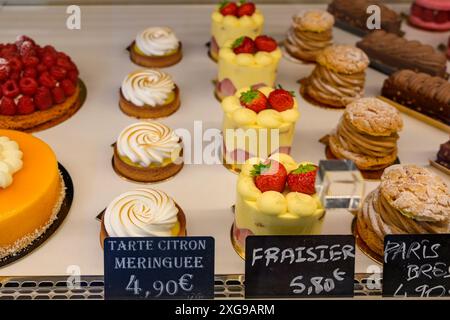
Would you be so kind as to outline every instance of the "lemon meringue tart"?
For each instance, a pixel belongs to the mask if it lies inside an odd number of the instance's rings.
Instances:
[[[144,69],[135,71],[127,75],[122,82],[121,88],[119,94],[119,105],[121,110],[126,114],[133,117],[146,119],[153,118],[159,118],[169,116],[178,110],[180,106],[180,92],[170,75],[159,70],[155,69]]]
[[[153,121],[142,121],[131,125],[125,128],[120,134],[114,148],[113,164],[115,171],[125,178],[138,182],[156,182],[164,180],[177,174],[183,167],[182,150],[181,139],[172,129],[163,124]]]
[[[105,211],[102,220],[100,235],[101,246],[103,247],[105,238],[110,237],[154,237],[177,236],[186,236],[186,218],[184,212],[174,200],[165,193],[158,190],[142,188],[124,193],[115,198],[108,206]]]
[[[182,45],[171,28],[167,27],[150,27],[138,33],[135,40],[131,45],[129,49],[130,54],[130,58],[134,63],[144,67],[152,68],[154,67],[158,68],[171,66],[179,62],[182,58]]]
[[[65,185],[59,170],[55,154],[47,144],[32,135],[17,131],[9,130],[0,130],[0,259],[17,253],[31,244],[45,232],[55,220],[60,210],[65,194]]]

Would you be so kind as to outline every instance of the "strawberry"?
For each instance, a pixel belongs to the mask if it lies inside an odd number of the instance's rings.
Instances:
[[[223,1],[220,5],[219,9],[220,13],[224,16],[233,15],[231,16],[236,16],[238,11],[238,7],[236,3],[235,2]]]
[[[258,113],[263,110],[268,108],[267,107],[267,99],[265,95],[260,91],[255,89],[251,89],[249,90],[241,93],[239,100],[241,105]]]
[[[35,110],[35,106],[32,98],[28,96],[23,96],[18,100],[17,109],[17,113],[23,115],[33,113]]]
[[[315,184],[316,174],[318,167],[312,164],[300,164],[298,168],[290,173],[287,178],[287,183],[291,191],[303,193],[311,195],[315,193]]]
[[[245,53],[254,54],[256,50],[254,42],[251,38],[244,36],[242,36],[235,40],[233,44],[232,45],[233,52],[236,54]]]
[[[18,86],[15,80],[7,80],[2,86],[3,95],[6,97],[10,98],[14,98],[21,93]]]
[[[67,97],[71,96],[75,93],[76,89],[76,87],[73,83],[73,82],[68,79],[64,79],[60,84],[60,85],[64,92]]]
[[[247,16],[252,16],[256,9],[255,4],[251,2],[248,2],[242,1],[237,11],[237,15],[238,17]]]
[[[0,113],[1,115],[5,115],[12,116],[16,114],[17,110],[16,104],[15,103],[13,99],[7,97],[3,97],[0,104]]]
[[[34,68],[28,67],[26,68],[25,68],[22,75],[23,77],[27,77],[35,79],[37,78],[37,70]]]
[[[57,82],[48,72],[43,72],[39,77],[39,82],[41,85],[51,89],[52,88],[56,86]]]
[[[279,84],[278,88],[273,91],[269,94],[268,101],[271,107],[275,110],[281,112],[287,110],[292,109],[294,104],[294,101],[293,97],[295,96],[293,92],[291,92],[284,90]]]
[[[255,40],[254,39],[255,45],[258,51],[271,52],[277,49],[278,46],[276,41],[272,38],[268,36],[264,35],[263,35],[256,37]]]
[[[58,104],[63,103],[66,99],[66,97],[64,91],[61,87],[54,87],[51,91],[54,103]]]
[[[283,192],[285,187],[287,176],[287,172],[284,166],[280,163],[274,160],[269,160],[265,163],[255,164],[251,173],[254,178],[255,184],[258,189],[262,192],[271,191]]]
[[[59,81],[60,80],[64,80],[62,79],[66,78],[67,73],[66,69],[63,68],[58,66],[53,66],[52,68],[51,66],[50,72],[51,76],[55,79]]]
[[[25,68],[26,67],[36,67],[39,63],[40,62],[38,58],[34,56],[27,56],[23,58],[22,57],[22,62]]]
[[[38,88],[38,84],[34,78],[28,77],[23,77],[19,82],[19,84],[20,90],[22,94],[31,96],[35,94]]]
[[[34,101],[37,108],[37,109],[41,110],[45,110],[51,107],[53,102],[52,101],[52,97],[50,92],[48,88],[44,87],[39,87],[34,97]]]

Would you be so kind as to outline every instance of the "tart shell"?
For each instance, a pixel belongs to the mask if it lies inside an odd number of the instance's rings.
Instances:
[[[135,41],[133,41],[129,48],[130,55],[130,59],[136,64],[144,67],[151,68],[159,68],[166,67],[174,65],[179,62],[182,58],[182,45],[179,41],[179,47],[177,51],[173,54],[165,56],[146,56],[139,53],[134,49]]]
[[[137,106],[125,99],[123,95],[121,90],[119,88],[119,106],[122,111],[127,115],[141,119],[152,119],[166,117],[174,113],[179,109],[180,105],[180,92],[178,86],[175,85],[175,97],[173,101],[167,104],[158,106]]]
[[[113,166],[117,173],[128,179],[138,182],[148,183],[153,182],[157,182],[165,180],[177,174],[183,168],[184,164],[183,162],[179,164],[173,163],[173,162],[165,166],[158,167],[152,168],[146,168],[134,166],[128,164],[123,161],[120,157],[118,153],[117,147],[115,145],[114,149]]]
[[[176,235],[182,237],[187,235],[186,226],[186,217],[183,211],[180,206],[176,203],[175,204],[176,208],[177,206],[178,212],[178,216],[177,214],[179,224],[180,226],[180,230],[178,234]],[[104,245],[104,240],[109,236],[106,230],[106,228],[104,222],[104,215],[103,215],[101,220],[100,239],[100,244],[103,249]]]

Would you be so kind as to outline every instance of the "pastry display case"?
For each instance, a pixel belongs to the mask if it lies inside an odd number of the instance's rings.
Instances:
[[[356,247],[355,266],[355,296],[381,297],[381,288],[367,288],[367,277],[382,277],[382,266],[377,259],[382,253],[380,235],[391,229],[383,223],[383,231],[370,229],[370,207],[380,198],[391,215],[398,214],[418,232],[448,233],[450,187],[448,142],[450,130],[449,62],[438,48],[448,44],[449,30],[429,31],[434,25],[444,29],[441,14],[422,28],[425,6],[437,1],[389,2],[378,36],[386,37],[385,32],[394,32],[389,43],[399,43],[399,55],[395,48],[386,48],[360,24],[357,8],[348,8],[345,1],[281,3],[256,2],[256,8],[224,8],[213,2],[163,4],[141,1],[133,5],[102,1],[74,6],[62,0],[56,3],[19,3],[0,6],[0,175],[0,299],[103,299],[103,250],[99,241],[107,236],[212,236],[215,240],[215,297],[220,298],[243,298],[245,262],[241,256],[247,234],[280,234],[363,235],[364,244]],[[428,211],[430,216],[390,201],[392,189],[387,187],[392,177],[382,170],[391,165],[403,175],[427,176],[421,183],[442,193],[436,196],[441,206]],[[242,164],[231,167],[222,150],[229,129],[280,130],[281,149],[266,146],[257,152],[258,161],[246,149]],[[274,180],[258,182],[280,151],[284,171],[280,189],[274,186]],[[220,75],[249,81],[217,100],[218,79],[222,92],[229,90]],[[385,72],[371,63],[374,55],[378,64],[388,61],[391,67],[412,66],[413,71]],[[378,101],[350,110],[345,107],[364,96]],[[327,156],[322,137],[332,137],[334,157]],[[67,288],[68,278],[81,280],[81,289]],[[409,52],[428,52],[426,60]],[[376,167],[380,174],[361,174]],[[446,12],[450,21],[450,9],[441,7],[438,12]],[[307,28],[303,29],[301,18],[308,17]],[[395,179],[399,191],[408,188]],[[389,160],[378,165],[380,154]],[[234,41],[223,41],[229,31]],[[377,235],[376,243],[370,248],[372,236]],[[269,173],[279,178],[280,171]]]

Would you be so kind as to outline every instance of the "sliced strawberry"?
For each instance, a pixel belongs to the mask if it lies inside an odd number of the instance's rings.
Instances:
[[[220,5],[219,9],[220,13],[224,16],[233,15],[231,16],[236,16],[238,11],[238,7],[236,3],[235,2],[223,1]]]
[[[53,103],[51,94],[48,88],[44,87],[39,87],[34,97],[34,102],[38,110],[45,110],[51,107]]]
[[[291,191],[303,193],[311,195],[316,193],[315,186],[316,174],[318,167],[314,165],[310,164],[301,164],[298,168],[290,173],[287,178],[287,183]]]
[[[252,16],[256,9],[256,7],[254,3],[250,2],[246,2],[244,1],[239,7],[237,12],[237,16],[239,17],[246,16]]]
[[[253,54],[255,53],[256,49],[254,42],[251,38],[245,36],[237,38],[232,45],[233,52],[236,54],[246,53]]]
[[[278,45],[276,41],[272,38],[268,36],[264,35],[262,35],[255,38],[255,45],[258,51],[271,52],[277,49]]]
[[[55,87],[51,90],[53,101],[55,104],[59,104],[63,103],[66,99],[66,97],[64,91],[61,87]]]
[[[249,90],[241,93],[239,100],[241,105],[258,113],[263,110],[268,108],[267,107],[267,99],[265,95],[260,91],[255,89],[251,89]]]
[[[293,108],[294,104],[294,99],[292,98],[296,95],[292,92],[291,92],[284,90],[280,85],[277,89],[273,91],[269,94],[268,101],[271,107],[275,110],[280,112],[288,110]]]
[[[35,94],[36,93],[38,88],[38,84],[34,78],[29,77],[25,77],[21,79],[19,83],[20,90],[22,94],[31,96]]]
[[[67,97],[72,96],[76,91],[76,87],[73,82],[68,79],[64,79],[60,84],[60,85],[64,92]]]
[[[28,96],[22,96],[18,101],[17,106],[17,110],[18,114],[24,115],[32,113],[35,111],[35,106],[32,98]]]
[[[287,176],[287,172],[284,166],[280,163],[274,160],[269,160],[264,163],[261,163],[253,166],[253,169],[251,173],[254,178],[255,184],[258,189],[262,192],[271,191],[283,192],[285,187]]]
[[[14,98],[20,94],[20,91],[16,81],[14,80],[7,80],[2,86],[3,95],[6,97],[10,98]]]
[[[50,89],[56,86],[57,82],[48,72],[43,72],[39,77],[39,83],[43,86],[44,86]]]
[[[0,114],[5,115],[12,116],[16,114],[17,112],[17,108],[15,103],[13,99],[12,98],[4,97],[3,97],[0,103]]]

